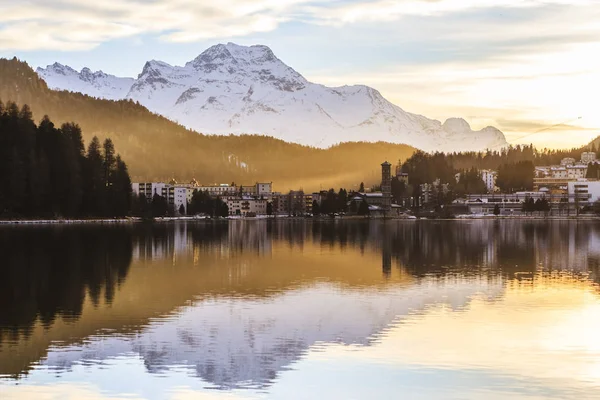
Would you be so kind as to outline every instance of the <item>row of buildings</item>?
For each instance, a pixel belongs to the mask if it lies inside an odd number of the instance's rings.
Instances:
[[[466,205],[471,213],[480,214],[492,213],[497,205],[502,213],[509,214],[521,212],[521,206],[527,199],[540,200],[547,200],[550,204],[551,210],[566,211],[575,210],[593,203],[600,200],[600,181],[584,179],[580,179],[576,181],[568,182],[566,190],[552,190],[544,187],[534,191],[522,191],[510,194],[491,193],[483,194],[471,194],[462,199],[455,200],[454,204],[462,204]]]
[[[471,213],[492,213],[497,206],[503,214],[509,214],[519,212],[523,203],[528,199],[548,201],[552,210],[561,212],[575,210],[600,200],[600,181],[586,178],[589,164],[599,163],[594,152],[583,152],[579,160],[572,158],[564,158],[559,165],[547,166],[535,166],[534,190],[518,192],[510,194],[500,194],[495,186],[495,180],[496,176],[494,171],[482,171],[482,178],[488,188],[488,193],[467,195],[465,199],[458,199],[454,203],[466,204]]]
[[[225,184],[211,185],[201,185],[194,180],[186,184],[182,184],[173,180],[168,183],[161,182],[133,183],[132,188],[133,193],[138,196],[143,196],[150,202],[155,195],[163,197],[176,214],[187,214],[188,208],[196,191],[202,191],[215,198],[219,198],[227,204],[229,216],[283,215],[287,216],[312,214],[313,202],[320,205],[328,193],[324,191],[305,194],[303,190],[291,191],[287,193],[274,192],[272,182],[266,183],[257,183],[253,185],[241,186]],[[382,191],[378,193],[354,193],[349,200],[349,205],[353,202],[367,202],[370,213],[379,214],[384,214],[399,206],[392,205],[391,197],[391,164],[386,162],[382,164]]]
[[[595,152],[583,152],[579,161],[572,158],[566,158],[562,159],[560,165],[544,166],[535,166],[534,188],[538,189],[546,187],[553,189],[561,189],[566,190],[568,182],[573,182],[585,179],[587,175],[587,170],[590,163],[598,163]],[[496,185],[497,175],[497,171],[484,169],[480,171],[482,179],[485,184],[488,193],[494,193],[500,191]],[[460,173],[455,176],[457,183],[460,179]]]
[[[195,191],[202,191],[214,198],[219,198],[226,203],[231,216],[243,216],[266,215],[270,212],[275,215],[300,215],[312,212],[313,201],[320,203],[326,192],[306,194],[301,190],[293,191],[286,193],[274,192],[272,183],[256,183],[252,185],[232,185],[228,184],[200,185],[194,180],[186,184],[178,183],[174,180],[168,183],[161,182],[133,183],[132,188],[133,193],[138,196],[143,196],[150,202],[155,195],[162,196],[177,214],[187,214],[188,207]]]
[[[271,199],[274,194],[272,188],[272,183],[257,183],[253,185],[241,186],[225,184],[205,185],[200,185],[197,181],[193,180],[189,183],[185,184],[173,180],[168,183],[160,182],[132,183],[132,189],[133,193],[138,196],[143,196],[150,202],[155,195],[163,197],[176,213],[182,214],[187,214],[188,206],[192,200],[194,192],[198,191],[202,191],[213,197],[219,197],[227,204],[232,215],[245,215],[251,213],[258,215],[266,213],[267,201]]]

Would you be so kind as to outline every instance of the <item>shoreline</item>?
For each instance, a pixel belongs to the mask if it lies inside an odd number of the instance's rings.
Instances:
[[[219,218],[185,217],[167,217],[157,218],[153,220],[146,220],[136,217],[109,219],[43,219],[21,220],[0,220],[0,226],[5,225],[73,225],[98,224],[102,225],[117,224],[152,223],[186,222],[243,221],[294,220],[329,221],[336,221],[340,220],[345,221],[370,220],[393,221],[421,221],[425,220],[436,221],[443,221],[490,220],[543,220],[552,221],[565,220],[600,221],[600,216],[592,215],[568,216],[505,216],[483,215],[458,215],[453,218],[441,218],[415,217],[411,218],[401,217],[392,217],[386,218],[382,217],[346,216],[332,218],[330,217],[290,217],[286,216],[270,217],[263,216],[255,217]]]
[[[63,225],[86,224],[121,224],[137,222],[136,220],[124,218],[118,219],[43,219],[21,220],[0,220],[0,225]]]

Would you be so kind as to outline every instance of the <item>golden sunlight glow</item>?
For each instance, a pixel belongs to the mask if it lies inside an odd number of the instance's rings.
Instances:
[[[481,62],[451,62],[416,68],[407,66],[370,73],[354,73],[350,75],[339,75],[317,74],[308,78],[331,85],[341,85],[347,82],[358,82],[373,86],[392,102],[409,111],[444,121],[451,117],[464,117],[476,130],[492,125],[504,131],[510,144],[533,143],[539,147],[566,148],[584,145],[600,134],[600,113],[597,105],[595,88],[600,86],[600,57],[591,57],[590,54],[600,54],[600,43],[571,45],[568,49],[551,49],[527,54],[500,56]]]
[[[335,345],[310,355],[317,359],[370,359],[374,362],[409,364],[420,367],[489,370],[496,374],[542,380],[551,386],[574,382],[600,388],[600,341],[600,303],[597,292],[598,288],[588,283],[572,279],[540,276],[530,283],[510,282],[502,298],[491,301],[482,298],[474,299],[465,311],[456,312],[443,305],[433,307],[422,313],[397,322],[375,346],[354,348],[350,352],[347,347]]]

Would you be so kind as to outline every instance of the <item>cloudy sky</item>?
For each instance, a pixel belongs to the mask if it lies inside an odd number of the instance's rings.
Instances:
[[[85,66],[120,76],[137,76],[146,60],[155,59],[182,66],[212,44],[232,41],[239,44],[264,44],[270,46],[278,57],[312,81],[329,85],[366,84],[374,87],[403,109],[441,120],[453,116],[462,116],[476,129],[492,124],[504,131],[512,143],[533,143],[540,147],[570,147],[583,144],[600,134],[600,113],[596,90],[600,85],[600,0],[219,0],[0,0],[0,57],[17,56],[37,68],[58,61],[78,69]]]

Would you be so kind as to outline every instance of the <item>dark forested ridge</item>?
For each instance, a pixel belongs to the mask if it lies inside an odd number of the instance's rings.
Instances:
[[[45,115],[37,126],[32,118],[32,114],[28,105],[23,105],[20,109],[16,104],[11,102],[4,104],[0,102],[0,218],[65,217],[85,217],[124,216],[129,214],[131,197],[131,182],[126,164],[115,151],[114,145],[108,137],[101,146],[97,137],[92,138],[86,153],[82,137],[82,132],[78,125],[71,123],[65,123],[59,128]]]
[[[431,154],[420,151],[416,152],[402,163],[402,172],[408,173],[410,183],[416,185],[434,182],[437,178],[443,183],[454,183],[456,179],[455,174],[459,172],[468,177],[467,170],[472,175],[481,170],[490,169],[498,172],[501,186],[507,189],[522,190],[531,190],[516,178],[527,181],[534,181],[534,166],[547,166],[560,164],[561,160],[568,157],[577,160],[581,158],[582,152],[592,151],[600,158],[600,151],[597,145],[600,139],[596,139],[589,144],[578,148],[563,150],[536,149],[533,145],[523,145],[511,146],[498,151],[451,153],[446,154],[439,152]],[[594,178],[600,175],[595,166],[589,177]],[[473,182],[480,180],[474,179]]]
[[[130,101],[111,101],[98,99],[77,93],[50,90],[45,83],[27,64],[16,59],[0,59],[0,99],[29,105],[36,121],[47,115],[58,124],[75,121],[81,126],[84,140],[89,141],[95,135],[102,141],[109,136],[128,163],[133,181],[164,181],[173,178],[183,182],[195,177],[201,183],[230,182],[243,183],[259,181],[272,181],[279,191],[301,187],[308,191],[324,187],[350,185],[366,179],[380,180],[379,164],[386,159],[406,158],[416,150],[410,146],[385,143],[346,143],[324,150],[284,142],[270,137],[254,135],[232,136],[218,136],[198,134],[162,117],[152,113],[142,106]]]

